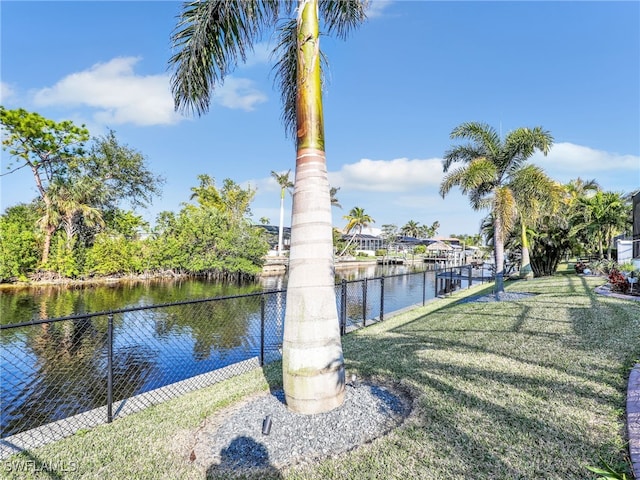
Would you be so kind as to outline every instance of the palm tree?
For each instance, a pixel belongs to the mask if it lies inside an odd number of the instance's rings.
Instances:
[[[92,197],[94,193],[94,185],[91,179],[84,177],[76,181],[61,179],[55,179],[50,185],[48,194],[58,213],[58,217],[66,235],[66,245],[67,251],[71,251],[73,239],[76,235],[81,222],[88,226],[104,225],[104,222],[101,211],[91,205]]]
[[[271,171],[272,176],[280,186],[281,188],[280,214],[279,223],[278,248],[278,256],[282,256],[283,246],[284,202],[285,195],[285,191],[295,185],[290,181],[289,177],[291,170],[286,171],[288,172],[281,174],[276,173],[278,172]]]
[[[406,236],[417,237],[419,236],[421,230],[418,222],[416,222],[412,220],[409,220],[401,229],[402,234]]]
[[[340,254],[342,257],[354,239],[356,235],[361,233],[364,228],[369,227],[370,223],[376,223],[369,215],[365,213],[363,208],[359,207],[353,207],[348,215],[343,216],[348,222],[344,229],[345,233],[348,234],[354,232],[343,250]]]
[[[565,185],[565,189],[567,197],[566,203],[570,204],[574,202],[578,199],[586,196],[587,197],[591,196],[601,189],[599,183],[594,179],[584,181],[580,176]]]
[[[340,204],[338,199],[336,195],[337,193],[340,189],[340,187],[330,187],[330,200],[331,206],[336,206],[334,207],[342,208],[342,205]]]
[[[496,273],[496,282],[495,287],[498,298],[504,291],[504,243],[506,235],[513,229],[516,218],[516,200],[512,187],[517,181],[518,173],[524,162],[539,150],[546,156],[553,143],[552,135],[540,127],[530,128],[519,128],[511,132],[502,140],[495,129],[484,123],[472,122],[462,124],[454,129],[450,135],[452,139],[468,139],[472,143],[455,146],[445,153],[443,164],[445,175],[441,183],[440,192],[443,198],[455,186],[459,186],[463,194],[469,195],[470,204],[475,211],[489,207],[493,215],[494,227],[494,253]],[[449,172],[451,165],[458,162],[465,164]]]
[[[288,408],[300,413],[312,414],[328,411],[341,405],[344,399],[345,372],[335,297],[330,191],[326,163],[321,84],[320,17],[329,34],[335,33],[343,39],[354,28],[364,22],[366,2],[362,0],[298,0],[296,16],[280,23],[275,71],[283,102],[282,119],[286,129],[296,141],[296,160],[292,214],[289,272],[283,343],[283,384]],[[294,2],[246,0],[206,1],[186,3],[172,40],[175,53],[169,62],[175,69],[171,80],[176,109],[202,114],[208,111],[212,92],[221,85],[225,77],[250,51],[265,29],[275,28],[280,14],[291,15]]]
[[[437,233],[438,229],[440,228],[440,224],[439,221],[434,221],[431,226],[423,225],[420,228],[420,235],[424,238],[429,238],[434,237]]]
[[[599,257],[604,258],[604,245],[607,245],[607,258],[611,260],[611,247],[614,237],[625,230],[628,226],[631,204],[623,193],[597,191],[595,195],[578,199],[579,209],[581,216],[580,221],[575,221],[572,233],[586,232],[588,238],[594,238]]]
[[[562,199],[563,187],[546,175],[542,168],[534,165],[527,165],[518,170],[511,185],[516,201],[517,211],[520,228],[521,261],[520,276],[528,279],[533,273],[530,262],[530,244],[528,227],[536,227],[543,215],[549,215],[556,211]]]

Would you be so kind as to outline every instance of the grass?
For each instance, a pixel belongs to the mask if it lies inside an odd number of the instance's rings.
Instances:
[[[343,338],[347,369],[362,378],[399,382],[416,395],[414,412],[404,424],[390,434],[350,452],[312,465],[300,465],[272,475],[277,479],[598,479],[587,467],[608,465],[629,475],[624,420],[625,393],[629,370],[640,357],[640,303],[595,295],[593,288],[604,280],[566,274],[528,281],[507,282],[507,290],[538,294],[516,302],[486,303],[458,303],[465,295],[486,293],[488,286],[480,286],[402,314]],[[203,420],[231,404],[279,382],[279,363],[260,369],[47,446],[12,457],[0,464],[1,478],[92,479],[202,479],[207,468],[188,461],[189,440]]]

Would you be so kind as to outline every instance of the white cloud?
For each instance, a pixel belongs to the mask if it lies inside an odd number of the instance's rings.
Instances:
[[[260,42],[254,45],[253,52],[248,53],[246,62],[241,65],[248,67],[270,63],[270,59],[272,48],[268,42]]]
[[[633,155],[625,155],[598,150],[570,143],[556,143],[546,157],[538,152],[532,157],[532,161],[544,168],[550,176],[554,177],[554,173],[561,175],[571,174],[571,179],[580,176],[584,178],[596,175],[600,172],[615,171],[622,173],[626,171],[634,173],[637,177],[640,167],[640,157]]]
[[[394,1],[392,0],[371,0],[367,9],[367,17],[372,18],[379,17],[383,15],[383,11]]]
[[[170,86],[170,78],[169,74],[142,75],[135,73],[135,67],[140,62],[140,57],[117,57],[105,63],[98,63],[86,70],[68,75],[52,86],[38,90],[34,96],[34,105],[39,106],[88,107],[96,110],[92,117],[95,122],[109,126],[128,123],[144,126],[174,124],[185,118],[175,111]],[[233,109],[252,110],[254,106],[266,100],[266,96],[255,88],[250,80],[232,77],[228,77],[224,85],[217,89],[213,98],[215,103]]]
[[[377,160],[363,159],[354,164],[345,164],[340,171],[329,174],[331,185],[345,189],[365,191],[392,192],[401,192],[439,185],[442,179],[442,160],[437,158],[431,159],[415,159],[400,158],[391,160]]]
[[[16,97],[16,90],[9,84],[5,82],[0,82],[0,104],[6,105],[6,103],[11,101],[12,99]]]
[[[172,98],[169,87],[169,78],[166,74],[145,76],[134,74],[134,68],[141,58],[131,57],[119,57],[104,63],[97,63],[87,70],[68,75],[53,86],[36,91],[34,102],[37,106],[50,106],[54,105],[74,107],[87,106],[98,110],[94,115],[95,120],[104,124],[119,124],[130,123],[141,125],[173,124],[181,120],[181,116],[174,111]]]
[[[225,79],[223,86],[217,88],[212,98],[214,103],[232,109],[239,109],[247,111],[252,111],[258,103],[263,103],[267,100],[267,96],[258,89],[254,87],[254,82],[248,79],[230,76]]]

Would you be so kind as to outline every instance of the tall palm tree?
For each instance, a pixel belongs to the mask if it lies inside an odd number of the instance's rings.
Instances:
[[[365,213],[363,208],[359,207],[353,207],[348,215],[343,216],[348,222],[344,230],[346,234],[353,233],[346,246],[340,254],[342,257],[354,239],[356,235],[360,234],[364,228],[368,227],[371,223],[375,223],[371,216]]]
[[[300,0],[296,3],[273,0],[207,0],[185,4],[180,20],[172,37],[175,53],[168,62],[173,67],[172,88],[177,109],[202,114],[208,111],[212,92],[247,54],[264,31],[276,27],[281,14],[288,18],[296,4],[295,16],[280,22],[275,71],[283,102],[282,119],[286,129],[296,140],[296,160],[292,214],[291,240],[283,348],[283,383],[287,405],[293,411],[309,414],[324,412],[340,406],[344,399],[344,365],[334,288],[334,273],[330,192],[326,163],[321,83],[320,18],[329,34],[334,33],[343,39],[353,29],[365,21],[366,2],[362,0]]]
[[[504,244],[506,235],[513,229],[517,217],[516,200],[512,187],[516,182],[523,163],[539,150],[546,156],[553,143],[553,138],[550,133],[540,127],[530,128],[519,128],[511,132],[502,140],[495,129],[484,123],[472,122],[462,124],[455,128],[450,135],[452,139],[469,139],[471,143],[453,147],[445,153],[443,164],[445,175],[441,183],[440,192],[443,198],[455,186],[459,186],[463,194],[467,194],[474,211],[489,207],[493,215],[494,227],[494,253],[496,272],[495,290],[499,297],[504,291]],[[458,162],[464,164],[449,172],[451,165]]]
[[[295,185],[290,181],[289,177],[291,170],[286,171],[288,172],[281,174],[276,173],[278,172],[271,171],[272,176],[281,187],[280,214],[279,223],[278,250],[278,256],[282,256],[283,246],[283,239],[284,217],[284,205],[285,191],[293,187]]]
[[[520,229],[521,263],[520,270],[520,277],[527,278],[533,276],[530,260],[530,253],[529,227],[536,227],[542,216],[554,213],[562,201],[564,188],[558,183],[548,177],[542,168],[534,165],[527,165],[518,170],[511,185],[516,200],[517,212]]]

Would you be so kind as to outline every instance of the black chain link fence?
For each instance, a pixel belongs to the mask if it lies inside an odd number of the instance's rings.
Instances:
[[[0,457],[4,458],[15,451],[34,448],[178,396],[259,367],[281,357],[286,291],[277,290],[259,293],[141,307],[0,326],[2,348],[0,352],[0,430]],[[342,282],[335,287],[340,326],[343,334],[382,320],[389,309],[396,311],[424,303],[429,299],[486,279],[472,276],[472,268],[466,266],[435,272],[422,272]]]

